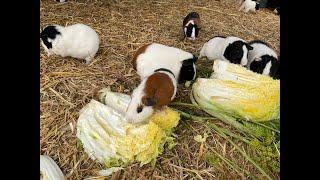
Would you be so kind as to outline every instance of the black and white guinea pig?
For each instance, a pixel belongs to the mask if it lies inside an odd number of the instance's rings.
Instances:
[[[214,60],[218,59],[230,62],[230,63],[239,64],[243,66],[246,66],[248,62],[247,56],[249,51],[253,49],[253,47],[249,45],[246,41],[237,37],[230,36],[228,37],[220,36],[216,36],[204,44],[200,52],[199,59],[203,57],[207,57],[210,60]]]
[[[90,62],[97,52],[99,48],[99,37],[95,30],[88,26],[83,24],[76,24],[64,27],[63,26],[55,25],[46,26],[40,34],[41,43],[49,57],[52,54],[61,55],[59,56],[65,57],[69,56],[72,57],[86,60],[87,65]]]
[[[184,37],[186,37],[191,40],[195,40],[195,38],[197,38],[199,34],[199,30],[201,29],[201,23],[199,14],[196,12],[191,12],[184,18],[183,23],[183,27]]]
[[[162,68],[164,69],[159,69],[155,72],[148,76],[143,79],[139,85],[133,92],[131,96],[131,100],[127,109],[126,114],[126,120],[131,123],[140,123],[144,121],[153,114],[154,110],[160,110],[164,107],[168,105],[174,98],[176,94],[177,90],[177,82],[175,78],[174,73],[168,69]]]
[[[247,13],[247,12],[251,11],[252,12],[256,12],[254,11],[259,10],[260,6],[259,2],[258,2],[255,0],[243,0],[243,1],[239,9],[239,11],[243,11]]]
[[[167,69],[171,71],[179,84],[183,83],[187,81],[193,81],[196,77],[196,69],[195,62],[197,61],[197,57],[190,53],[174,47],[167,46],[160,44],[156,43],[152,43],[143,46],[138,49],[134,55],[132,63],[134,68],[137,72],[141,79],[143,79],[152,74],[159,69]]]
[[[67,0],[56,0],[56,2],[59,2],[64,3],[62,2],[67,2]]]
[[[253,50],[249,52],[248,57],[248,69],[249,69],[257,73],[268,75],[273,78],[276,79],[280,79],[280,61],[277,54],[268,44],[264,42],[259,40],[254,40],[256,41],[252,41],[249,43],[253,48]]]

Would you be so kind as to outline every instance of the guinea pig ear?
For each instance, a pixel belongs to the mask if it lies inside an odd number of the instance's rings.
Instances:
[[[193,59],[192,57],[193,62],[195,62],[199,59],[198,58],[197,56],[193,54]]]
[[[255,9],[258,10],[259,10],[260,6],[259,2],[256,2]]]
[[[144,105],[147,106],[154,106],[156,103],[155,99],[151,98],[143,98],[143,100],[142,100]]]
[[[246,43],[247,44],[245,44],[247,48],[249,51],[254,49],[253,48],[253,47]]]
[[[194,61],[192,60],[194,59],[187,59],[183,61],[182,62],[182,66],[187,67],[192,65]]]

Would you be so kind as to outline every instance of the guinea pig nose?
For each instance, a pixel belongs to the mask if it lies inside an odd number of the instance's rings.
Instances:
[[[143,112],[142,111],[142,107],[138,107],[137,109],[137,113]]]

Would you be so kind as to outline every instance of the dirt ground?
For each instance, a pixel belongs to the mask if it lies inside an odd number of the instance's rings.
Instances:
[[[41,126],[40,133],[41,153],[51,156],[57,163],[68,179],[82,179],[94,176],[103,168],[99,163],[92,161],[81,148],[77,147],[77,141],[75,129],[79,110],[93,98],[96,98],[96,92],[109,85],[113,91],[129,94],[139,84],[139,79],[130,62],[135,50],[146,43],[156,42],[175,47],[197,54],[204,43],[215,35],[236,36],[248,41],[258,39],[268,42],[279,54],[280,36],[280,18],[271,11],[266,9],[262,9],[256,13],[250,13],[246,14],[238,11],[237,1],[233,0],[210,1],[204,0],[149,1],[145,0],[125,1],[84,0],[74,1],[70,0],[66,3],[60,4],[53,0],[41,0],[41,27],[52,24],[67,25],[78,23],[83,23],[90,26],[96,30],[100,36],[100,48],[93,62],[89,65],[77,59],[54,56],[47,57],[45,51],[41,48],[40,60],[41,64],[40,76],[41,80]],[[226,142],[203,125],[183,118],[175,131],[177,145],[171,150],[167,150],[159,157],[155,169],[148,164],[141,167],[137,164],[130,165],[125,169],[113,174],[109,179],[245,179],[244,173],[234,171],[218,160],[215,164],[209,164],[200,152],[200,144],[193,139],[195,135],[207,133],[209,136],[202,150],[204,154],[210,154],[212,148],[236,163],[243,169],[247,170],[258,178],[262,178],[256,170]],[[199,38],[194,42],[180,40],[182,36],[182,19],[191,11],[198,11],[202,20],[202,27]],[[180,87],[175,101],[189,102],[188,94],[190,88]],[[199,76],[205,75],[210,69],[210,64],[199,61],[198,68]],[[276,173],[274,178],[279,179]]]

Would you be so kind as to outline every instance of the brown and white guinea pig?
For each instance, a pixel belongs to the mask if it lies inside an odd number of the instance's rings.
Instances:
[[[191,40],[195,40],[195,38],[197,38],[199,34],[199,30],[201,29],[201,23],[199,14],[196,12],[191,12],[184,18],[183,23],[183,27],[184,37],[186,37]]]
[[[196,69],[195,62],[197,61],[197,57],[190,53],[174,47],[167,46],[160,44],[156,43],[152,43],[143,46],[138,49],[134,55],[132,64],[134,68],[137,72],[141,79],[144,79],[152,74],[159,69],[167,69],[171,71],[174,75],[176,79],[179,84],[194,80],[196,77]]]
[[[264,74],[269,76],[275,79],[280,79],[280,61],[278,56],[276,52],[272,49],[270,45],[262,41],[258,40],[255,40],[248,43],[252,46],[253,50],[249,51],[248,56],[248,69],[257,73]]]
[[[82,59],[86,60],[87,65],[91,61],[97,52],[99,48],[99,37],[95,30],[88,26],[80,23],[72,25],[66,27],[58,25],[53,25],[47,26],[43,29],[41,33],[40,32],[41,43],[49,57],[51,54],[61,55],[59,56],[65,57],[69,56],[75,58]]]
[[[177,88],[177,84],[174,73],[167,69],[159,69],[150,75],[144,78],[139,85],[133,92],[131,96],[131,100],[129,104],[128,108],[126,112],[126,120],[131,123],[140,123],[144,121],[153,114],[154,110],[160,110],[171,102],[174,98],[176,94]]]
[[[218,59],[230,62],[230,63],[239,64],[243,66],[246,66],[248,62],[247,56],[249,51],[253,49],[253,47],[249,45],[246,41],[240,38],[232,36],[227,37],[221,36],[216,36],[204,44],[200,52],[199,59],[203,57],[207,57],[210,60],[214,60]]]

